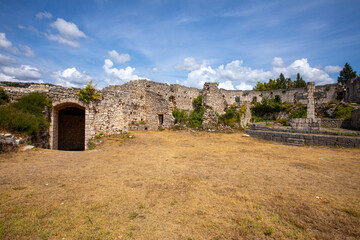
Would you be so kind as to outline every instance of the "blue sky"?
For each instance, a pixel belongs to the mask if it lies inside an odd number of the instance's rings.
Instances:
[[[34,1],[0,0],[0,81],[24,81],[53,83],[71,87],[81,87],[92,79],[100,88],[108,85],[121,84],[133,79],[146,78],[157,82],[176,83],[201,88],[205,81],[219,82],[221,87],[228,89],[250,89],[259,81],[263,82],[269,79],[278,77],[281,72],[287,77],[295,78],[298,71],[306,81],[314,81],[318,84],[334,83],[346,61],[351,64],[354,70],[360,72],[360,1],[305,0],[301,1],[282,0],[276,1],[195,1],[139,1],[135,0],[127,1],[95,0],[79,1]]]

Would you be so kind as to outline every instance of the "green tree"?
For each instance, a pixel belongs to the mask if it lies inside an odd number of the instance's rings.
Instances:
[[[286,79],[282,73],[281,73],[278,79],[276,79],[276,89],[285,89],[287,88],[286,83],[287,82]]]
[[[306,87],[307,84],[300,75],[301,74],[297,73],[297,78],[294,83],[294,88],[301,88]]]
[[[343,69],[340,72],[338,79],[338,83],[346,84],[349,80],[350,81],[356,77],[356,71],[353,71],[352,67],[347,63],[345,63],[345,65]]]
[[[253,90],[258,91],[267,91],[280,89],[284,89],[299,88],[306,87],[306,83],[302,78],[298,72],[297,76],[297,80],[294,82],[289,78],[285,78],[285,76],[281,73],[277,79],[269,79],[269,81],[264,83],[258,82],[254,88],[253,89]]]

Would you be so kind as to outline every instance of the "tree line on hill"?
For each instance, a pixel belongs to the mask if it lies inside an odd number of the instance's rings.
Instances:
[[[253,89],[253,90],[258,91],[268,91],[272,90],[283,89],[302,88],[307,86],[307,82],[301,77],[299,73],[297,73],[296,81],[292,81],[291,78],[285,78],[285,77],[282,72],[277,79],[269,79],[269,81],[264,83],[258,82],[254,88]],[[348,82],[352,80],[357,77],[356,71],[353,71],[352,67],[347,63],[345,63],[344,67],[340,72],[338,79],[338,83],[340,83],[344,85]]]
[[[279,77],[280,78],[274,79],[269,79],[269,81],[264,83],[258,82],[254,88],[253,89],[253,90],[258,91],[267,91],[271,90],[284,89],[299,88],[306,87],[307,84],[300,75],[298,72],[297,77],[295,81],[292,81],[291,78],[285,78],[282,72]]]

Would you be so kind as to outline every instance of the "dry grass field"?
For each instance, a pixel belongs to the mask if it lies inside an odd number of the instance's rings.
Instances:
[[[75,152],[38,149],[25,152],[0,154],[0,239],[201,239],[360,239],[360,149],[317,147],[296,147],[245,137],[241,133],[229,134],[162,131],[158,132],[134,132],[135,139],[104,138],[104,144],[91,151]]]

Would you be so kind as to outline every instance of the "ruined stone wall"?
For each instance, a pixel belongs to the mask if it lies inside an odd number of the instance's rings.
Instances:
[[[280,97],[283,102],[294,103],[295,103],[297,98],[296,97],[297,94],[302,95],[306,94],[306,88],[298,88],[294,89],[277,90],[267,91],[247,91],[235,90],[231,90],[219,89],[226,100],[226,102],[230,105],[236,102],[236,100],[237,96],[240,100],[240,103],[251,102],[252,102],[255,97],[258,102],[260,102],[265,97],[269,98],[273,98],[277,95]],[[305,98],[304,100],[298,100],[298,102],[306,103],[306,102]]]
[[[331,101],[335,101],[337,99],[337,95],[338,89],[337,91],[338,85],[339,84],[326,84],[328,85],[323,85],[315,86],[315,95],[320,94],[319,95],[315,100],[315,104],[318,104],[327,103]]]
[[[192,103],[193,99],[197,97],[202,93],[200,89],[189,87],[184,86],[177,84],[173,84],[169,85],[165,83],[161,83],[145,80],[136,80],[123,84],[124,85],[110,86],[103,89],[105,90],[111,91],[115,90],[124,91],[130,90],[147,91],[157,93],[159,97],[164,99],[170,102],[172,109],[178,108],[184,110],[192,110],[193,108]]]
[[[94,107],[94,126],[97,133],[101,132],[105,134],[118,134],[126,132],[129,130],[129,124],[137,124],[141,121],[146,121],[145,106],[145,91],[133,88],[113,89],[105,88],[101,93],[100,98],[95,102],[96,104]]]
[[[81,102],[78,98],[77,93],[80,90],[76,88],[69,88],[47,84],[32,84],[26,87],[11,87],[0,83],[10,97],[11,101],[15,101],[23,95],[33,92],[43,92],[52,99],[54,108],[51,113],[51,125],[49,131],[51,141],[49,146],[56,149],[57,145],[57,137],[58,111],[66,107],[77,107],[85,109],[85,140],[86,142],[100,132],[107,134],[115,134],[124,133],[130,130],[156,130],[160,127],[165,128],[171,127],[174,122],[172,115],[172,111],[177,108],[183,110],[193,110],[192,101],[201,94],[204,96],[204,105],[209,108],[220,114],[224,113],[224,109],[228,106],[235,103],[241,104],[251,102],[255,96],[257,101],[261,101],[263,97],[274,97],[279,94],[281,100],[291,103],[300,102],[307,103],[306,92],[305,88],[282,90],[266,91],[262,92],[256,91],[247,91],[218,89],[217,84],[213,83],[205,83],[203,89],[182,86],[177,84],[170,85],[146,80],[135,80],[122,85],[110,86],[98,91],[101,95],[98,100],[88,103]],[[326,102],[336,99],[336,85],[316,86],[314,95],[321,96],[320,101],[315,97],[315,101]]]
[[[172,114],[171,104],[165,99],[158,96],[158,94],[150,91],[146,91],[146,106],[145,110],[146,114],[146,118],[145,125],[148,126],[148,130],[157,130],[160,128],[168,128],[172,126],[174,121]]]
[[[293,89],[284,89],[268,91],[254,91],[246,90],[248,91],[236,90],[231,90],[219,89],[225,99],[228,105],[230,105],[236,102],[236,97],[240,98],[240,103],[248,102],[252,102],[255,96],[259,103],[265,97],[270,98],[274,98],[277,94],[281,99],[282,101],[293,104],[299,102],[307,105],[307,99],[305,96],[307,92],[306,88],[295,88]],[[329,85],[317,86],[315,88],[315,92],[317,92],[315,100],[315,104],[326,103],[333,100],[336,100],[337,96],[337,84],[327,84]]]
[[[346,83],[345,88],[346,89],[344,99],[347,103],[348,102],[360,103],[360,77],[357,77],[357,78],[353,80]]]
[[[31,85],[28,87],[10,87],[3,84],[0,84],[0,87],[4,88],[6,92],[10,99],[10,102],[12,102],[16,101],[24,95],[34,92],[41,92],[48,93],[50,89],[54,87],[54,86],[46,84],[35,84]]]
[[[216,113],[223,114],[224,110],[227,106],[228,105],[220,90],[218,88],[216,83],[206,83],[204,84],[203,93],[204,97],[203,100],[204,106],[212,108]]]

